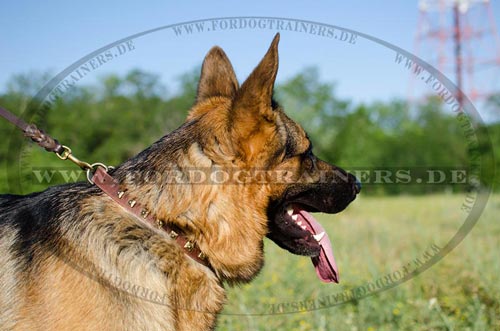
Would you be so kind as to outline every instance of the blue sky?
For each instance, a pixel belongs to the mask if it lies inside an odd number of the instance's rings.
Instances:
[[[54,1],[38,2],[21,0],[0,3],[0,22],[2,29],[0,36],[0,91],[5,90],[6,83],[12,74],[49,70],[55,74],[63,70],[79,59],[101,47],[128,36],[158,27],[181,22],[215,17],[236,16],[266,16],[302,19],[334,25],[366,33],[413,52],[418,13],[416,1],[403,0],[395,1],[317,1],[313,2],[267,1],[232,2],[228,1],[197,2],[191,1],[73,1]],[[277,80],[284,80],[307,66],[318,66],[322,80],[336,83],[337,94],[359,102],[389,99],[393,97],[407,98],[409,79],[408,72],[394,63],[394,52],[361,38],[354,45],[310,34],[282,30],[280,46],[280,72]],[[89,84],[110,72],[123,73],[136,67],[159,74],[163,82],[172,90],[175,86],[177,77],[200,63],[210,47],[216,44],[224,48],[232,61],[241,82],[261,58],[277,30],[268,28],[262,29],[218,29],[214,31],[177,36],[172,29],[162,30],[133,40],[133,50],[101,66],[77,83]],[[495,18],[500,18],[500,5],[495,1],[492,5]],[[210,21],[205,27],[216,23]]]

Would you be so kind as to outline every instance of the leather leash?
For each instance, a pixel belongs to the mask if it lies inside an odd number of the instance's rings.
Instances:
[[[53,152],[57,154],[63,152],[63,146],[57,140],[52,138],[41,130],[37,128],[35,124],[28,124],[4,108],[0,107],[0,116],[1,116],[23,131],[24,135],[29,138],[43,148],[48,151]]]
[[[197,246],[195,242],[190,240],[184,235],[180,229],[168,224],[164,221],[156,218],[124,189],[121,189],[120,184],[107,172],[112,168],[100,163],[90,164],[80,160],[73,155],[70,148],[61,144],[55,139],[36,127],[36,125],[27,123],[4,108],[0,107],[0,115],[18,128],[23,131],[24,135],[29,138],[47,151],[55,153],[60,159],[64,160],[68,159],[76,164],[83,170],[87,171],[87,178],[90,183],[96,185],[114,201],[130,214],[136,217],[139,221],[148,226],[162,230],[183,249],[184,253],[197,262],[209,268],[211,268],[206,256]]]

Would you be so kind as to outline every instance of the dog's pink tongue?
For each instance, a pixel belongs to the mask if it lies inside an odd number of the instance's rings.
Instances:
[[[336,265],[334,256],[330,241],[328,235],[322,226],[307,212],[301,209],[298,213],[307,222],[306,229],[314,234],[318,234],[325,233],[323,237],[319,241],[321,248],[320,255],[317,257],[313,257],[311,258],[317,274],[320,279],[324,282],[332,282],[339,283],[339,273]]]

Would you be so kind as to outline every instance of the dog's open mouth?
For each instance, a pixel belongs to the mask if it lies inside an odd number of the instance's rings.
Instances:
[[[339,282],[339,273],[336,265],[328,235],[322,227],[307,210],[316,212],[315,208],[309,207],[301,204],[293,203],[284,206],[275,213],[273,219],[269,222],[270,232],[268,237],[274,241],[281,247],[286,249],[295,254],[301,255],[310,256],[318,277],[324,282]]]
[[[319,222],[316,221],[312,215],[298,205],[292,205],[287,210],[287,216],[301,228],[309,233],[316,241],[320,247],[319,254],[318,256],[312,256],[311,258],[317,274],[320,279],[325,282],[339,282],[339,275],[329,238],[326,232]]]

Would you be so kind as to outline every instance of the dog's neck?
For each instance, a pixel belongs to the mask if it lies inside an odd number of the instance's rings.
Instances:
[[[171,239],[175,241],[184,252],[184,253],[195,261],[209,268],[210,266],[205,255],[199,248],[194,240],[185,236],[185,231],[181,230],[178,226],[174,225],[155,215],[155,213],[151,213],[151,209],[145,207],[134,194],[123,188],[117,180],[110,176],[104,168],[98,167],[93,176],[92,181],[117,204],[141,223],[167,235]]]
[[[260,270],[263,264],[263,239],[267,232],[267,215],[259,215],[257,211],[265,210],[265,206],[257,206],[249,210],[247,206],[252,206],[256,203],[251,194],[241,194],[243,190],[249,190],[250,186],[240,185],[223,185],[203,184],[177,181],[186,169],[194,169],[202,164],[208,167],[213,164],[201,151],[199,144],[191,144],[187,151],[175,151],[172,159],[181,161],[166,167],[165,162],[156,162],[155,157],[166,155],[157,149],[164,147],[165,142],[154,144],[151,149],[150,158],[142,156],[139,163],[132,159],[116,169],[116,178],[135,195],[144,206],[155,213],[156,217],[171,223],[185,232],[186,237],[193,241],[207,257],[210,264],[220,279],[233,283],[250,281]],[[228,201],[227,196],[245,196],[252,201]],[[250,231],[245,222],[255,222]],[[139,174],[136,169],[147,169]],[[168,175],[180,176],[174,179]],[[184,159],[176,154],[184,155]]]

